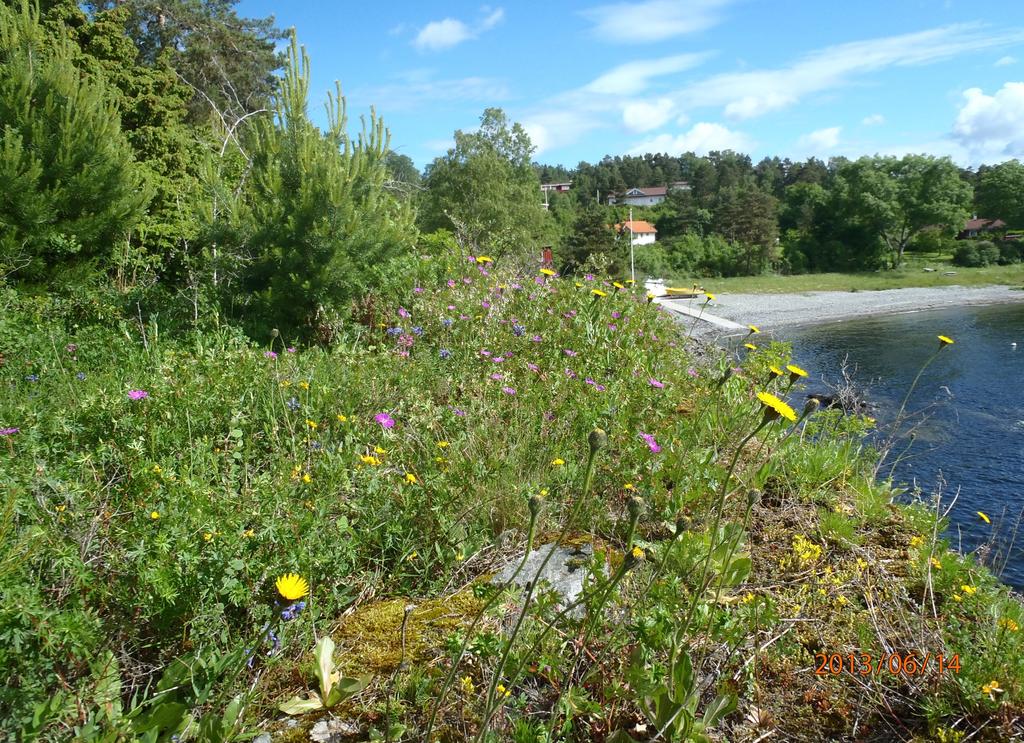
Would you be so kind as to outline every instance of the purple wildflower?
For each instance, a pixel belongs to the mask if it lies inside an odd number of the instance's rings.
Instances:
[[[695,378],[699,376],[699,374],[697,370],[693,367],[689,367],[687,370],[687,374],[692,377]]]
[[[128,393],[128,398],[131,400],[136,401],[148,398],[150,394],[144,390],[130,390]]]
[[[442,325],[445,327],[451,327],[451,326],[454,322],[455,321],[450,318],[446,318],[442,320]]]
[[[379,423],[382,427],[386,429],[390,429],[394,427],[395,421],[386,413],[380,413],[375,416],[375,421]]]
[[[605,391],[606,387],[604,385],[598,384],[595,387],[596,391],[601,392]]]
[[[452,410],[455,415],[458,416],[463,417],[467,416],[465,411],[458,408],[453,408]]]
[[[403,328],[399,326],[387,328],[386,333],[389,335],[393,336],[393,337],[401,335],[403,332]]]
[[[405,319],[411,317],[411,313],[403,307],[398,308],[398,315]]]
[[[495,372],[490,375],[491,380],[500,381],[504,379],[504,375],[501,373]]]
[[[507,386],[502,388],[504,393],[508,395],[512,396],[516,395],[516,390],[513,388]]]
[[[294,354],[298,350],[294,347],[289,347],[285,350],[290,354]]]
[[[655,378],[651,377],[648,382],[651,386],[660,389],[664,388],[664,384]]]
[[[513,334],[518,337],[523,336],[525,332],[525,327],[519,324],[514,324],[512,328]]]
[[[568,378],[575,379],[579,376],[572,370],[568,368],[565,369],[565,374]]]
[[[618,319],[621,317],[621,313],[617,311],[612,311],[611,315],[613,319]]]
[[[447,308],[450,311],[454,311],[456,308],[456,306],[454,305],[448,305]]]
[[[450,288],[454,288],[456,285],[456,283],[454,279],[449,279],[447,282],[447,286]]]
[[[545,282],[544,283],[544,278],[542,276],[538,276],[534,278],[534,282],[539,285],[543,285]]]
[[[412,328],[412,333],[418,336],[422,336],[424,332],[422,328],[423,327],[417,326]]]
[[[640,437],[646,442],[650,449],[652,453],[658,453],[661,451],[661,447],[657,443],[653,434],[644,433],[640,433]]]
[[[596,384],[594,380],[592,378],[588,377],[585,379],[585,383],[589,385],[594,385]]]
[[[536,364],[530,363],[528,361],[527,366],[530,370],[534,372],[538,372],[539,368]]]
[[[613,323],[609,323],[608,326],[609,330],[614,331],[618,330],[617,329],[617,325]]]
[[[415,292],[413,293],[419,294],[423,292],[424,291],[422,287],[414,287],[413,291]]]
[[[573,357],[577,356],[578,354],[577,352],[571,349],[564,349],[564,353],[566,356]]]
[[[532,335],[531,341],[537,343],[542,342],[543,340],[542,336],[538,335],[534,335],[533,337]]]
[[[450,358],[451,354],[450,349],[440,349],[439,353],[440,359],[446,359]]]
[[[467,285],[471,284],[472,283],[472,279],[468,277],[464,277],[463,279],[463,283]]]
[[[505,361],[505,358],[502,356],[497,356],[492,359],[493,363],[501,363]]]
[[[276,352],[272,351],[265,351],[264,354],[265,358],[272,359],[276,359],[278,355],[277,354]]]
[[[16,427],[11,427],[5,428],[0,429],[0,436],[11,436],[20,432],[20,428]]]
[[[481,301],[481,307],[484,309],[489,309],[491,306],[489,302],[485,301]]]

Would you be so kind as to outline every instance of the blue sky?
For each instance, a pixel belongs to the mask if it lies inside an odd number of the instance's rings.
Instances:
[[[768,154],[797,158],[921,152],[950,156],[964,166],[1024,156],[1024,0],[676,0],[512,2],[337,2],[241,0],[238,12],[251,16],[274,15],[280,28],[294,27],[312,59],[311,114],[322,123],[322,102],[336,79],[341,82],[353,120],[374,105],[391,131],[393,148],[411,157],[421,167],[447,150],[455,129],[474,129],[485,107],[497,106],[526,126],[537,149],[536,161],[574,166],[581,160],[595,162],[605,155],[735,149],[758,159]]]

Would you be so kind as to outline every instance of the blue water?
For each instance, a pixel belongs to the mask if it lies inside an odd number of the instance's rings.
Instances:
[[[920,312],[849,321],[777,332],[777,339],[792,342],[794,362],[811,372],[810,391],[823,390],[822,377],[835,383],[845,357],[856,381],[866,386],[881,428],[892,419],[919,369],[938,346],[937,334],[953,337],[955,344],[943,349],[925,371],[907,405],[907,412],[927,415],[907,453],[897,462],[892,474],[896,482],[919,487],[928,495],[940,485],[947,505],[959,490],[947,534],[953,546],[969,552],[987,542],[995,530],[1000,534],[1006,565],[1001,578],[1011,585],[1024,590],[1024,527],[1011,550],[1008,545],[1024,507],[1024,303],[1016,304]],[[992,525],[986,525],[976,514],[980,510],[992,517]],[[887,474],[896,456],[892,454],[881,476]],[[894,450],[897,455],[905,446],[897,445]],[[995,567],[1002,567],[1003,556]]]

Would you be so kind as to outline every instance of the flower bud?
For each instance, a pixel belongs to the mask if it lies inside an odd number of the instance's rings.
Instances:
[[[278,328],[274,328],[271,330],[271,334],[272,338],[278,338],[280,334],[280,332]]]
[[[802,415],[806,417],[814,413],[820,406],[820,400],[814,397],[810,397],[805,404]]]
[[[588,437],[588,441],[591,453],[595,454],[607,445],[607,434],[602,428],[594,428],[590,433]]]
[[[643,511],[644,507],[644,500],[638,496],[632,496],[627,503],[627,508],[630,518],[635,520],[639,518]]]
[[[676,519],[675,526],[675,535],[678,537],[684,532],[688,530],[689,526],[689,519],[685,515],[681,515]]]
[[[750,508],[761,499],[761,492],[755,489],[751,489],[747,494],[747,504],[748,508]]]
[[[539,515],[543,502],[542,496],[535,494],[528,499],[528,506],[531,517],[535,518]]]

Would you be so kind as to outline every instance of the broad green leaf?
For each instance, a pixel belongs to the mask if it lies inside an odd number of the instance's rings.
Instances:
[[[703,716],[703,721],[704,725],[710,727],[716,724],[717,722],[735,709],[737,705],[737,697],[732,694],[720,694],[712,701],[706,709]]]
[[[335,679],[333,675],[334,666],[333,655],[335,644],[331,638],[325,635],[316,645],[314,652],[322,699],[327,700],[330,695]]]
[[[306,699],[297,696],[279,705],[279,709],[286,714],[291,715],[298,715],[325,707],[320,698],[313,696]]]

